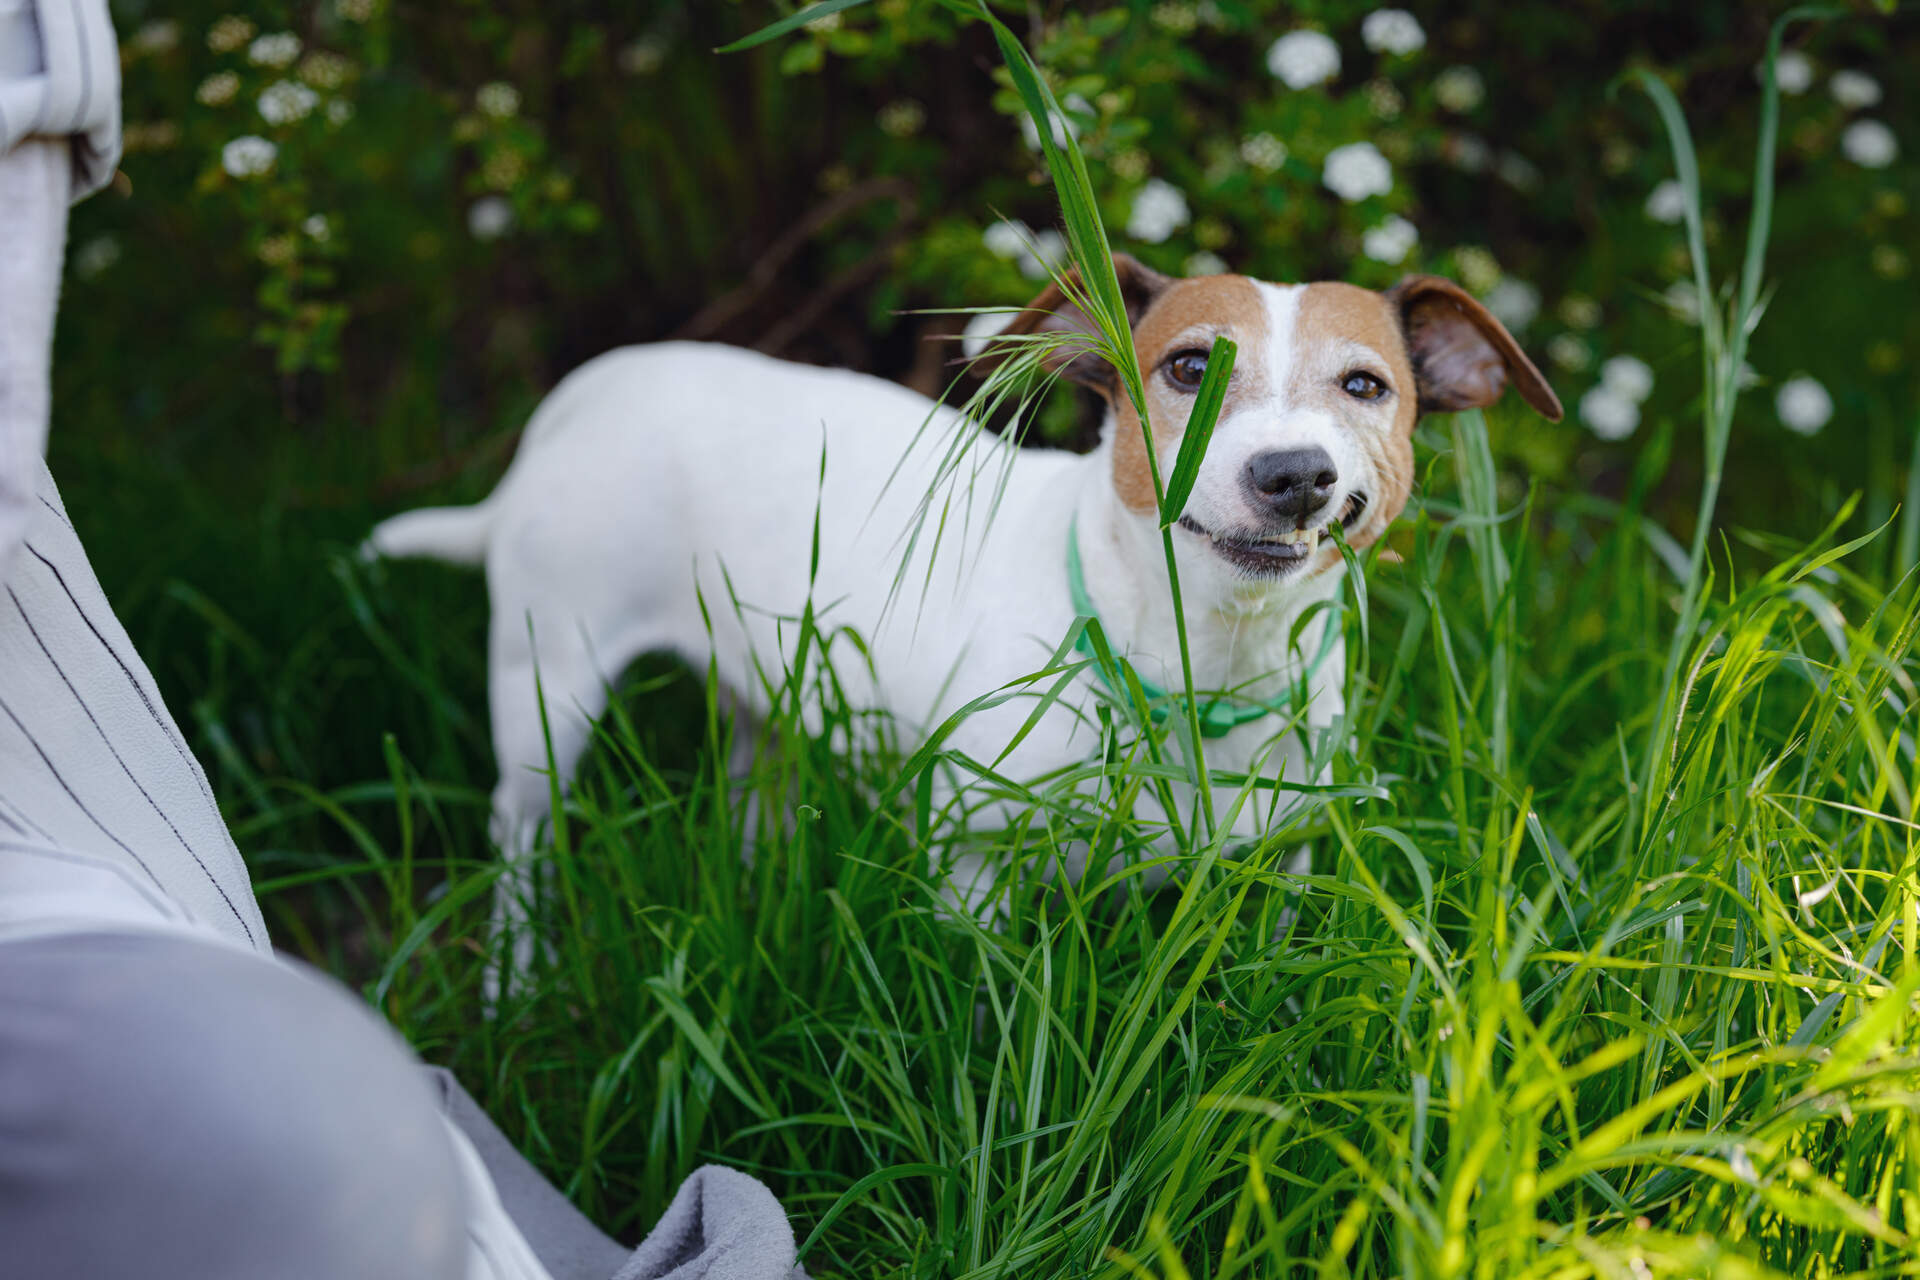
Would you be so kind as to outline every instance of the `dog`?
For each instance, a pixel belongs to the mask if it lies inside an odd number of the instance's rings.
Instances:
[[[857,630],[870,658],[835,671],[853,704],[887,712],[910,733],[926,733],[964,704],[1044,667],[1079,616],[1095,615],[1111,647],[1161,690],[1185,686],[1147,439],[1110,363],[1082,348],[1051,347],[1053,367],[1106,401],[1100,444],[1088,454],[1018,447],[915,392],[867,374],[793,364],[727,346],[669,343],[613,350],[569,374],[536,410],[509,470],[489,497],[473,507],[414,510],[378,525],[366,544],[371,554],[484,565],[490,592],[489,692],[498,775],[491,833],[510,861],[526,854],[549,812],[548,761],[569,777],[621,669],[642,652],[671,650],[698,668],[708,662],[749,712],[766,712],[762,672],[790,658],[780,622],[813,601],[823,624]],[[1412,431],[1422,413],[1492,405],[1510,383],[1533,409],[1555,422],[1563,415],[1555,394],[1506,329],[1464,289],[1442,277],[1414,275],[1382,293],[1342,283],[1273,284],[1234,274],[1174,279],[1121,254],[1113,258],[1140,365],[1159,475],[1169,474],[1216,336],[1239,347],[1211,443],[1172,534],[1195,689],[1231,691],[1209,707],[1208,767],[1300,780],[1308,767],[1302,741],[1274,743],[1285,714],[1325,730],[1342,712],[1344,662],[1333,608],[1346,567],[1329,527],[1357,550],[1379,540],[1406,504],[1413,479]],[[996,767],[1005,776],[1034,777],[1088,758],[1097,740],[1084,712],[1113,674],[1091,662],[1079,688],[1057,702]],[[996,760],[1032,712],[1017,698],[964,719],[946,744],[978,760]],[[1092,335],[1096,327],[1056,282],[1010,320],[1004,333]],[[937,522],[971,531],[961,554],[900,533]],[[942,461],[957,440],[973,449],[975,484],[958,485]],[[1273,813],[1250,804],[1235,815],[1235,833],[1254,833]],[[918,606],[888,612],[900,581],[920,583]],[[927,495],[946,475],[948,510],[927,517]],[[958,893],[976,900],[984,875],[972,867]]]

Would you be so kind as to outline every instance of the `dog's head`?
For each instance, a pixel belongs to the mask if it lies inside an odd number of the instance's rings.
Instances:
[[[1160,475],[1169,475],[1216,336],[1230,337],[1239,348],[1214,434],[1175,535],[1184,579],[1214,595],[1242,597],[1320,574],[1340,562],[1338,550],[1320,537],[1335,522],[1351,545],[1364,546],[1380,537],[1405,506],[1413,476],[1412,431],[1420,414],[1492,405],[1510,381],[1532,408],[1556,422],[1563,412],[1554,393],[1505,328],[1465,290],[1440,276],[1410,276],[1383,293],[1341,283],[1278,285],[1231,274],[1181,279],[1154,272],[1124,254],[1113,259],[1132,327]],[[1107,398],[1114,490],[1124,507],[1151,522],[1155,511],[1154,485],[1138,414],[1108,362],[1062,348],[1060,372]],[[1016,317],[1004,332],[1093,331],[1092,321],[1053,284]]]

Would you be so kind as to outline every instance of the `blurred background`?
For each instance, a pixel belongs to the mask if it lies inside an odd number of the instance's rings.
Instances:
[[[484,711],[484,588],[478,576],[407,564],[368,574],[351,550],[375,518],[408,505],[478,499],[498,476],[534,403],[570,367],[620,344],[700,337],[872,372],[940,393],[965,318],[928,312],[1025,301],[1059,251],[1052,194],[986,32],[920,0],[878,0],[743,54],[713,52],[792,10],[780,0],[690,0],[621,5],[338,0],[252,5],[117,3],[126,88],[124,177],[75,211],[57,350],[52,464],[104,584],[206,762],[268,895],[315,875],[314,851],[378,841],[400,766],[438,780],[473,833],[490,770]],[[1394,8],[1344,0],[1034,1],[995,5],[1025,35],[1073,118],[1116,245],[1171,273],[1237,271],[1277,280],[1343,279],[1382,288],[1410,270],[1448,273],[1485,298],[1545,368],[1571,412],[1563,424],[1495,415],[1503,500],[1607,501],[1635,491],[1657,524],[1684,540],[1698,488],[1699,309],[1681,218],[1685,202],[1650,99],[1622,76],[1650,67],[1677,91],[1697,131],[1713,278],[1731,277],[1744,249],[1766,29],[1784,6],[1741,0],[1571,0],[1551,6],[1472,0]],[[1920,315],[1910,303],[1920,242],[1920,20],[1865,3],[1792,31],[1777,74],[1784,94],[1768,312],[1754,339],[1721,508],[1731,557],[1767,536],[1811,538],[1857,493],[1852,533],[1887,523],[1913,481]],[[672,747],[699,692],[665,666],[654,672],[653,731]],[[274,911],[283,942],[339,966],[354,961],[305,911]],[[1041,415],[1049,440],[1089,442],[1088,407],[1061,389]]]

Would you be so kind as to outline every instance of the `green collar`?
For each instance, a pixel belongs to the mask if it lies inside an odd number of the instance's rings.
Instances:
[[[1218,698],[1205,702],[1199,709],[1200,732],[1204,738],[1220,738],[1237,728],[1270,715],[1284,715],[1293,710],[1289,698],[1268,699],[1246,698],[1247,705],[1233,706]],[[1078,538],[1076,514],[1070,521],[1067,549],[1067,573],[1071,604],[1076,614],[1090,623],[1100,618],[1086,589]],[[1183,696],[1175,695],[1142,678],[1138,682],[1149,708],[1152,723],[1159,726],[1184,700]],[[1101,661],[1085,626],[1076,639],[1076,649],[1091,659],[1094,670],[1110,691],[1123,698],[1127,696],[1118,674]],[[1328,657],[1339,632],[1330,624],[1323,624],[1325,639],[1306,673],[1310,677]]]

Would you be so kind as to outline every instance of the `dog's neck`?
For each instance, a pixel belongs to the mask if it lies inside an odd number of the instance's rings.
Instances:
[[[1233,580],[1223,567],[1182,563],[1182,603],[1196,689],[1237,690],[1258,696],[1273,696],[1289,686],[1302,667],[1319,652],[1325,625],[1338,625],[1335,610],[1325,609],[1294,638],[1293,629],[1308,609],[1339,594],[1345,569],[1322,573],[1311,579]],[[1182,686],[1179,643],[1160,528],[1152,512],[1136,512],[1124,506],[1112,482],[1110,434],[1087,459],[1085,478],[1075,509],[1085,586],[1110,643],[1133,661],[1143,677],[1173,689]]]

